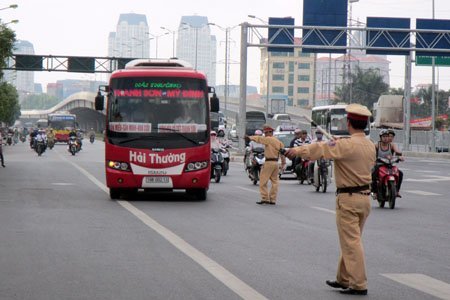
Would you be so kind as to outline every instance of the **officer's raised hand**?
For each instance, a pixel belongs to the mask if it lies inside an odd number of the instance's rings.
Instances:
[[[295,152],[294,148],[288,148],[290,149],[286,149],[285,153],[283,154],[290,159],[292,159],[296,157],[297,156],[296,154],[296,150]]]

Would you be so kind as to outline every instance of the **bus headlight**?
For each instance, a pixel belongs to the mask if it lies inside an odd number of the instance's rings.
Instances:
[[[197,162],[192,162],[186,165],[185,172],[196,171],[207,168],[208,164],[208,162],[206,161],[201,161]]]
[[[108,167],[116,170],[125,171],[131,171],[130,165],[129,164],[125,162],[113,161],[108,161],[107,164]]]

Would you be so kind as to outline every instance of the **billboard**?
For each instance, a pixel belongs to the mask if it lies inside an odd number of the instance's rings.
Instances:
[[[383,55],[409,55],[409,51],[394,50],[394,49],[405,48],[410,48],[410,35],[409,31],[397,31],[394,29],[410,29],[410,18],[396,18],[374,17],[367,17],[367,28],[366,45],[369,47],[375,47],[386,48],[386,50],[373,50],[367,49],[366,54]],[[383,30],[370,30],[370,28],[383,28]]]

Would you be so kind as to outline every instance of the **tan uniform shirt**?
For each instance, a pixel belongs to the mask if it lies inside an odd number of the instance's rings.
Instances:
[[[278,158],[279,156],[279,150],[283,148],[284,148],[284,144],[279,140],[275,137],[271,136],[266,137],[264,136],[249,136],[250,140],[254,141],[261,144],[265,145],[265,147],[264,154],[266,159],[269,158]],[[285,157],[281,156],[282,163],[285,164]]]
[[[322,157],[334,160],[336,186],[337,188],[361,186],[367,185],[371,183],[371,169],[375,162],[376,153],[374,144],[366,138],[364,133],[355,133],[349,138],[342,138],[335,141],[330,141],[327,143],[316,143],[295,148],[296,154],[308,159],[315,160]]]

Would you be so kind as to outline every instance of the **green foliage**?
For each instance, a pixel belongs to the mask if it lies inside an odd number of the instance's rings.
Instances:
[[[349,83],[337,88],[335,93],[338,99],[338,102],[351,103],[358,103],[366,106],[370,109],[372,108],[374,103],[378,101],[379,96],[388,92],[389,86],[384,82],[382,77],[377,70],[373,69],[363,70],[357,66],[356,72],[351,75],[351,84]],[[350,99],[350,93],[351,95],[351,102]]]
[[[16,119],[20,116],[20,106],[18,100],[18,96],[16,88],[10,84],[3,81],[0,85],[0,122],[4,122],[9,125],[12,125]]]
[[[15,33],[6,26],[1,24],[0,25],[0,122],[4,122],[8,124],[8,125],[12,125],[16,119],[20,116],[20,106],[18,102],[18,96],[17,91],[15,87],[5,82],[1,82],[3,77],[3,72],[1,71],[6,65],[7,58],[12,55],[14,42],[15,42]]]
[[[53,96],[52,96],[45,94],[34,94],[28,96],[22,101],[21,105],[22,109],[48,109],[54,106],[60,102],[60,100]]]
[[[420,118],[427,117],[431,116],[432,106],[432,90],[430,85],[428,88],[423,88],[414,93],[414,97],[420,98],[422,103],[419,104],[415,103],[411,103],[411,115],[416,118]],[[435,98],[436,108],[435,106],[436,115],[446,114],[448,109],[448,98],[450,95],[450,91],[436,90],[435,93]]]
[[[392,95],[404,95],[404,89],[402,88],[389,88],[389,94]]]

